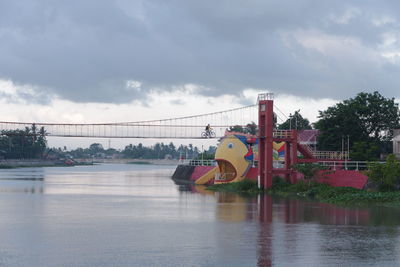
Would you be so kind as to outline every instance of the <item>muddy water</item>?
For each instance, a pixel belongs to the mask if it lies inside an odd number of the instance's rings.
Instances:
[[[104,164],[95,166],[60,168],[31,168],[0,170],[0,266],[339,266],[400,266],[400,208],[343,208],[315,202],[281,198],[262,197],[249,199],[235,195],[209,192],[200,187],[175,185],[170,177],[175,167],[147,165]]]

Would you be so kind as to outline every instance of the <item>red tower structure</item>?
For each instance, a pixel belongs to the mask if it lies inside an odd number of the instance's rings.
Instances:
[[[284,176],[288,182],[293,183],[297,182],[297,172],[291,168],[291,166],[298,163],[313,162],[317,161],[307,149],[298,143],[297,130],[274,130],[274,125],[275,121],[273,109],[273,94],[268,93],[266,94],[260,94],[258,98],[259,114],[259,131],[258,135],[259,141],[259,161],[258,165],[259,173],[260,188],[267,189],[271,187],[273,175]],[[278,168],[274,169],[273,164],[273,142],[285,142],[285,164],[283,168]],[[298,151],[303,155],[302,159],[298,158]]]
[[[273,94],[268,93],[258,95],[259,121],[259,129],[258,133],[259,145],[259,160],[258,164],[259,184],[260,188],[265,189],[269,189],[272,185],[272,179],[274,175],[285,177],[288,182],[292,183],[296,183],[298,178],[298,172],[291,167],[296,164],[309,163],[313,163],[323,161],[345,162],[348,157],[348,153],[333,151],[316,151],[309,147],[308,145],[299,143],[297,130],[274,130],[275,116],[273,110],[274,105],[273,100]],[[285,142],[285,162],[284,167],[274,168],[273,151],[273,142]],[[344,166],[338,164],[339,168]]]
[[[273,94],[260,94],[258,98],[259,118],[259,131],[258,135],[259,141],[259,175],[260,187],[266,189],[270,188],[272,186],[273,154],[273,127],[274,123],[273,104]]]

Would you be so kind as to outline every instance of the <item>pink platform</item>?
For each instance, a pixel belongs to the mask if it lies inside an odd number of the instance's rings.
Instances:
[[[321,178],[318,178],[318,182],[328,184],[335,187],[351,187],[361,189],[364,187],[368,180],[367,176],[357,171],[353,170],[337,170],[325,174],[321,174]],[[196,166],[190,178],[190,180],[194,182],[197,179],[202,176],[213,168],[212,166]],[[251,168],[247,174],[246,177],[251,180],[257,181],[258,172],[258,168]],[[302,180],[302,174],[297,175],[298,180]]]

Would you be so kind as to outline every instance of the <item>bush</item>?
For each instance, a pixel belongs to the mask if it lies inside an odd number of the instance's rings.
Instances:
[[[303,174],[305,180],[308,180],[309,186],[310,186],[312,180],[314,180],[319,172],[322,170],[326,170],[328,168],[325,166],[323,166],[317,163],[303,163],[299,164],[296,164],[291,167],[302,174]]]
[[[272,182],[272,187],[276,189],[279,188],[283,188],[288,186],[291,185],[282,178],[278,176],[274,176]]]
[[[380,191],[393,191],[400,182],[400,166],[394,154],[392,154],[387,157],[385,164],[374,162],[369,164],[369,170],[367,173],[367,175],[371,181],[375,182],[378,186]]]
[[[263,190],[259,189],[258,186],[257,182],[248,179],[244,179],[244,180],[237,182],[228,183],[212,185],[206,188],[209,190],[223,192],[231,192],[248,195],[258,194],[263,192]]]

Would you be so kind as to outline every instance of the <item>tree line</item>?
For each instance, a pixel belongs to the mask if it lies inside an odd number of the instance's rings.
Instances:
[[[34,123],[31,127],[27,127],[23,130],[5,130],[1,131],[0,140],[0,157],[7,159],[21,159],[38,158],[42,158],[47,150],[46,131],[42,126],[39,130]]]
[[[187,145],[181,145],[177,147],[172,142],[168,144],[158,143],[152,146],[144,146],[141,142],[137,145],[129,144],[124,149],[120,150],[112,148],[106,149],[99,143],[93,143],[87,148],[79,148],[68,151],[68,150],[60,148],[55,148],[51,149],[51,154],[55,155],[58,157],[87,158],[116,158],[139,159],[185,159],[200,158],[209,159],[214,158],[214,155],[216,148],[215,146],[209,146],[207,149],[203,150],[191,144]]]

